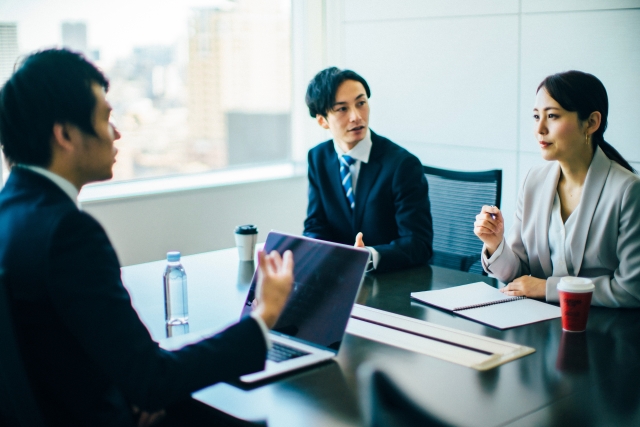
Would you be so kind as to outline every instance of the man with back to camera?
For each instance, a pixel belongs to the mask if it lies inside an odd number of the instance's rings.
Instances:
[[[282,258],[275,252],[259,255],[259,302],[252,315],[216,335],[176,351],[165,351],[154,342],[131,305],[131,300],[121,281],[119,261],[111,244],[100,224],[77,206],[78,191],[87,183],[110,179],[117,150],[113,144],[121,136],[110,122],[110,106],[105,97],[109,84],[104,75],[80,55],[66,50],[53,49],[35,53],[27,57],[0,91],[0,143],[12,170],[0,196],[0,265],[4,270],[17,340],[34,395],[48,425],[134,426],[151,424],[167,407],[167,423],[171,416],[173,403],[188,400],[191,392],[216,382],[228,380],[263,369],[268,346],[267,329],[275,324],[291,289],[293,260],[290,251]],[[0,417],[7,419],[8,411],[0,401]]]
[[[308,152],[309,199],[306,219],[304,225],[304,235],[324,240],[364,247],[366,242],[372,257],[372,267],[379,271],[395,270],[425,264],[431,259],[433,234],[427,182],[419,159],[401,147],[371,131],[368,126],[370,89],[366,81],[355,72],[332,67],[321,71],[312,79],[307,88],[306,101],[311,117],[315,118],[320,126],[332,133],[333,139],[319,144]]]

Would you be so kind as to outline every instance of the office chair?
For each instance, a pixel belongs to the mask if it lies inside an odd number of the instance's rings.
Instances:
[[[8,289],[3,281],[3,272],[0,268],[0,341],[2,345],[0,352],[0,399],[0,425],[8,426],[33,427],[44,427],[45,425],[30,386],[22,361],[14,333]]]
[[[407,427],[411,426],[434,427],[451,427],[452,425],[432,414],[420,406],[399,388],[389,375],[372,365],[368,363],[358,368],[358,379],[359,395],[366,427]]]
[[[429,197],[433,222],[433,249],[434,253],[430,264],[458,270],[486,275],[480,261],[480,255],[483,243],[473,232],[475,217],[480,211],[483,205],[492,205],[500,207],[501,195],[502,170],[493,170],[477,172],[463,172],[422,166],[429,186]]]

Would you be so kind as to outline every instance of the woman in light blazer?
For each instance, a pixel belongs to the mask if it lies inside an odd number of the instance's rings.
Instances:
[[[503,216],[497,207],[484,206],[474,222],[474,232],[483,241],[482,260],[484,269],[508,285],[500,290],[508,295],[544,298],[548,301],[558,301],[557,284],[562,276],[577,276],[591,278],[596,285],[591,304],[612,307],[640,307],[640,179],[629,164],[603,137],[607,125],[608,99],[604,85],[593,75],[577,71],[569,71],[546,77],[538,87],[534,109],[535,135],[547,164],[530,169],[520,192],[513,226],[505,240]]]

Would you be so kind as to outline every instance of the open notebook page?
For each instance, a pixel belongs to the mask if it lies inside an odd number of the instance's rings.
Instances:
[[[561,317],[560,307],[531,299],[522,299],[507,303],[491,305],[483,307],[457,311],[456,314],[499,329],[505,329],[524,325]]]
[[[411,297],[428,304],[447,310],[452,311],[464,307],[475,305],[515,299],[514,297],[504,295],[497,289],[483,282],[473,283],[444,289],[411,293]]]

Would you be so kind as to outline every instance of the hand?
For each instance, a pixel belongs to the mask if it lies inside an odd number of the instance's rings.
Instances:
[[[282,259],[277,251],[273,251],[267,255],[264,251],[260,251],[258,255],[259,260],[258,271],[258,277],[256,293],[256,312],[264,321],[266,325],[270,328],[274,326],[284,307],[292,287],[293,279],[293,255],[291,251],[286,251]]]
[[[544,298],[546,295],[546,280],[537,278],[530,276],[521,276],[513,281],[503,288],[499,290],[506,295],[513,296],[525,296],[533,298]]]
[[[153,425],[164,418],[166,414],[165,410],[161,410],[154,413],[150,413],[140,410],[137,406],[133,406],[132,409],[134,415],[139,415],[137,425],[139,427],[149,427]]]
[[[487,206],[485,205],[476,217],[476,221],[474,223],[474,232],[484,243],[490,256],[495,252],[501,243],[504,237],[504,220],[500,210],[494,206]]]
[[[355,247],[365,247],[365,245],[363,241],[363,234],[364,233],[360,232],[356,235],[356,240],[354,246]]]

